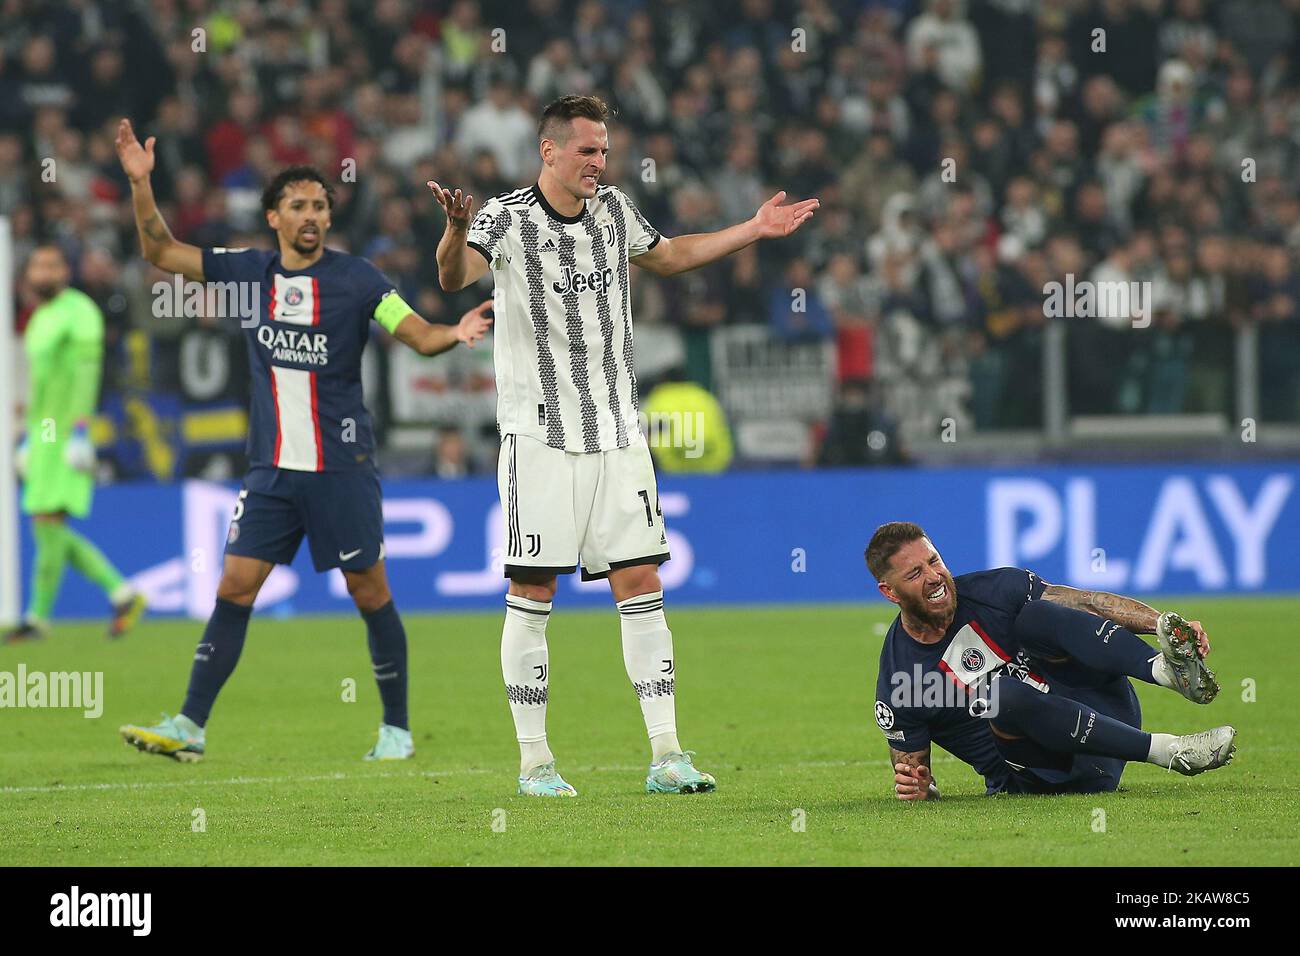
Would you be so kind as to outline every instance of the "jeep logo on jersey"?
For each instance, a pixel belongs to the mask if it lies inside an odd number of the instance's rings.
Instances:
[[[614,278],[614,269],[609,267],[586,274],[578,272],[571,266],[567,266],[563,269],[561,281],[552,285],[553,290],[559,294],[566,294],[571,290],[577,293],[593,290],[602,293],[606,292],[612,285]]]
[[[892,709],[882,701],[877,700],[875,704],[875,715],[877,722],[881,729],[887,731],[893,728],[895,718]]]
[[[976,672],[982,668],[985,662],[984,654],[976,648],[970,647],[965,650],[961,659],[962,665],[967,671]]]
[[[323,366],[328,363],[328,336],[324,333],[301,332],[289,330],[277,330],[267,325],[258,326],[257,335],[258,342],[271,351],[273,360],[302,364]]]

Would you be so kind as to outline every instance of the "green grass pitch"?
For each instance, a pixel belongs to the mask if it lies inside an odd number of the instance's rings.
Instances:
[[[380,716],[361,621],[355,616],[292,619],[255,616],[243,657],[208,726],[208,757],[193,766],[138,753],[121,742],[116,728],[178,708],[201,624],[147,620],[124,642],[107,643],[99,625],[64,625],[43,645],[0,648],[0,669],[104,671],[104,706],[99,720],[71,710],[0,709],[0,862],[10,865],[273,865],[758,864],[1201,865],[1294,864],[1300,856],[1296,829],[1300,666],[1293,630],[1300,599],[1196,599],[1165,603],[1205,622],[1224,692],[1208,709],[1149,685],[1140,685],[1146,727],[1180,734],[1230,722],[1239,729],[1237,759],[1226,768],[1189,779],[1150,765],[1129,765],[1119,794],[1077,797],[984,797],[975,772],[936,750],[935,771],[945,799],[912,807],[894,799],[885,743],[872,718],[875,666],[888,609],[883,605],[724,609],[668,609],[678,657],[678,718],[683,742],[720,781],[715,794],[682,796],[643,793],[648,752],[636,699],[624,674],[616,613],[559,609],[550,621],[550,740],[578,800],[539,800],[515,796],[517,753],[499,671],[499,613],[408,615],[416,757],[407,762],[364,764]],[[342,700],[346,678],[356,681],[356,702]],[[1246,678],[1254,679],[1254,702],[1242,698]]]

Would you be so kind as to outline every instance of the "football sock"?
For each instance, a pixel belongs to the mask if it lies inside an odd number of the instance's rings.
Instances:
[[[384,723],[409,731],[408,701],[407,642],[403,624],[394,604],[392,600],[377,610],[361,613],[367,627],[368,644],[375,678],[381,699]]]
[[[662,590],[640,595],[618,602],[625,667],[639,699],[647,731],[652,747],[652,758],[656,763],[669,753],[680,752],[675,720],[675,665],[673,657],[672,636],[664,618]]]
[[[1160,656],[1151,645],[1116,623],[1077,609],[1064,607],[1049,601],[1035,600],[1026,604],[1017,617],[1012,632],[1030,654],[1042,657],[1066,656],[1083,667],[1103,674],[1128,676],[1150,683],[1157,683],[1153,670],[1153,660]],[[1083,681],[1069,680],[1078,686]]]
[[[100,588],[112,599],[124,582],[123,576],[93,542],[69,527],[65,527],[67,554],[69,563],[81,574]]]
[[[1172,758],[1169,751],[1172,744],[1177,739],[1176,735],[1160,733],[1152,733],[1147,762],[1161,766],[1168,767],[1172,764]]]
[[[180,712],[200,727],[204,727],[216,698],[227,680],[234,670],[243,647],[252,608],[217,598],[200,643],[196,648],[188,690]]]
[[[50,521],[33,521],[32,528],[36,548],[27,618],[43,623],[49,620],[58,595],[67,559],[67,545],[66,528],[62,523]]]
[[[507,594],[501,648],[502,673],[520,748],[520,776],[525,775],[535,768],[555,760],[547,742],[546,729],[549,671],[546,629],[552,607],[551,602],[539,602],[517,595]]]
[[[1118,758],[1130,761],[1147,761],[1152,750],[1151,735],[1104,714],[1087,705],[1063,696],[1042,693],[1012,677],[1003,677],[995,683],[996,698],[991,718],[994,726],[1005,733],[1028,738],[1050,751],[1065,753],[1084,753]]]

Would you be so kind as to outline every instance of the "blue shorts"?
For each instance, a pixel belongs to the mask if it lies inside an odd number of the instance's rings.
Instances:
[[[1008,780],[1006,792],[1029,794],[1078,794],[1112,792],[1117,789],[1126,761],[1119,758],[1087,754],[1071,754],[1050,751],[1028,738],[1008,740],[993,735],[998,752],[1008,761]],[[1103,686],[1094,688],[1075,688],[1050,679],[1051,694],[1072,699],[1104,715],[1141,730],[1141,706],[1128,677],[1115,677]]]
[[[349,571],[365,571],[383,558],[383,523],[381,491],[377,474],[373,467],[344,471],[304,472],[256,465],[246,474],[228,533],[226,554],[263,560],[275,564],[291,564],[303,538],[307,537],[314,567],[320,573],[337,567]]]

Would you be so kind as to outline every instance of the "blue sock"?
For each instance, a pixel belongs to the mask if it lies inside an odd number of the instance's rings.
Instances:
[[[368,642],[375,678],[382,702],[384,723],[404,729],[409,729],[408,705],[407,652],[406,637],[402,622],[392,600],[375,611],[361,613],[368,629]]]
[[[1152,661],[1159,651],[1127,629],[1090,613],[1037,599],[1024,605],[1013,625],[1013,634],[1028,653],[1038,658],[1063,656],[1070,659],[1071,670],[1109,676],[1123,675],[1154,684]],[[1072,686],[1088,686],[1097,682],[1081,675],[1060,670],[1058,676]],[[1058,670],[1060,665],[1049,665]]]
[[[180,713],[201,727],[205,725],[215,701],[223,686],[235,668],[242,650],[252,609],[218,598],[195,653],[187,695]]]
[[[1101,713],[1091,706],[1067,697],[1042,693],[1008,675],[996,682],[996,709],[990,719],[997,729],[1011,735],[1028,738],[1052,753],[1089,754],[1118,758],[1128,761],[1146,761],[1151,749],[1151,735]]]

